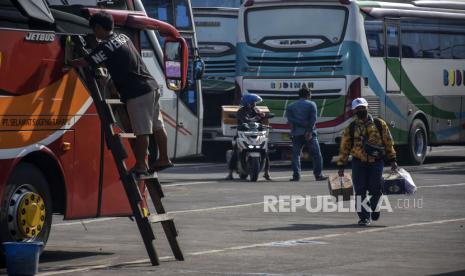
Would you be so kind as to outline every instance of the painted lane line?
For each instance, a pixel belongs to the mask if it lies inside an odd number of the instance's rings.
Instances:
[[[80,272],[92,270],[109,268],[110,267],[115,266],[115,264],[109,264],[105,265],[95,265],[78,268],[57,271],[45,272],[36,274],[36,275],[41,276],[47,276],[65,274]],[[134,261],[117,264],[117,266],[132,265],[137,264],[150,263],[150,259],[143,259],[135,261]],[[160,257],[159,260],[167,260],[174,259],[173,257],[167,256],[163,256],[165,257]]]
[[[374,233],[395,230],[426,226],[465,221],[465,218],[442,220],[409,224],[401,225],[389,226],[382,228],[376,228],[342,233],[305,237],[297,240],[302,241],[310,241],[343,237],[351,235],[357,235],[369,233]],[[273,247],[274,244],[279,243],[289,243],[295,241],[295,239],[291,240],[285,240],[251,244],[223,248],[221,249],[215,249],[193,252],[184,254],[188,256],[198,256],[235,251],[265,247]],[[97,265],[85,267],[77,269],[64,270],[51,272],[40,273],[36,275],[43,276],[65,274],[81,271],[86,271],[90,270],[107,268],[115,266],[121,267],[123,265],[139,264],[144,263],[149,263],[149,259],[142,259],[134,261],[121,263],[122,264],[102,265]],[[170,256],[165,256],[160,258],[160,260],[169,260],[174,258]]]
[[[465,149],[465,147],[461,148],[453,149],[435,150],[434,150],[429,153],[428,154],[429,157],[429,154],[437,153],[446,152],[451,152],[464,151]]]
[[[215,271],[208,271],[188,270],[182,270],[182,269],[178,271],[183,274],[187,274],[204,275],[208,274],[211,275],[222,275],[235,276],[233,275],[245,276],[249,275],[254,276],[292,276],[290,275],[298,276],[303,274],[287,274],[289,273],[283,274],[279,274],[264,272],[235,272],[227,271],[223,272]],[[319,274],[318,275],[324,276],[328,276],[330,275]]]
[[[186,186],[195,185],[208,184],[212,184],[221,183],[218,181],[201,181],[199,182],[190,182],[180,183],[166,184],[162,184],[162,187],[169,187]]]
[[[328,234],[324,235],[307,237],[299,239],[297,240],[301,241],[308,241],[341,237],[349,235],[358,234],[378,232],[385,232],[383,231],[402,229],[415,227],[420,226],[424,226],[440,224],[455,222],[465,221],[465,218],[457,218],[459,219],[454,219],[434,221],[419,223],[415,223],[403,225],[390,226],[382,228],[376,228],[365,230],[335,234]],[[275,243],[286,243],[294,241],[295,239],[292,240],[276,241],[261,243],[252,244],[239,246],[229,247],[217,250],[213,253],[248,249],[271,246]],[[204,255],[211,254],[211,250],[195,252],[196,255]],[[188,253],[187,255],[192,255],[192,253]]]
[[[179,164],[174,164],[176,165],[165,172],[167,172],[172,171],[178,169],[182,169],[195,168],[195,169],[199,168],[203,168],[220,167],[227,167],[227,164],[223,163],[220,164],[216,163],[210,163],[212,164],[200,165],[201,166],[196,165],[186,164],[187,165]]]
[[[210,211],[229,209],[237,208],[246,207],[264,204],[263,200],[262,202],[244,203],[246,204],[230,205],[220,206],[196,209],[182,210],[168,212],[171,214],[175,214],[192,213]],[[118,219],[124,217],[111,217],[109,218],[103,218],[86,220],[66,223],[53,224],[52,227],[77,225],[93,223],[113,220]],[[465,186],[465,183],[457,183],[455,184],[444,184],[440,185],[422,186],[417,186],[418,189],[423,188],[433,188],[446,187]],[[323,196],[328,196],[327,194]]]
[[[60,226],[64,226],[77,225],[93,223],[98,222],[108,221],[113,220],[118,218],[120,217],[110,217],[108,218],[101,218],[84,220],[76,221],[75,222],[63,223],[52,224],[53,227]]]
[[[226,181],[210,180],[212,181],[208,181],[190,182],[183,182],[166,184],[162,184],[162,187],[169,187],[188,186],[192,185],[211,184],[215,184],[222,183],[227,184],[230,182]],[[275,177],[272,177],[272,179],[282,179],[291,178],[291,176],[279,176]],[[312,176],[314,175],[301,175],[301,177],[305,177]],[[266,181],[259,181],[262,182],[268,182]]]
[[[184,210],[174,211],[168,212],[171,214],[193,213],[199,212],[210,211],[220,210],[236,208],[252,206],[258,205],[262,205],[265,203],[262,201],[260,202],[248,203],[244,204],[234,205],[230,205],[214,207],[198,209]]]
[[[417,186],[417,188],[428,188],[445,187],[450,187],[461,186],[465,186],[465,183],[459,183],[455,184],[445,184],[437,185],[421,186]]]

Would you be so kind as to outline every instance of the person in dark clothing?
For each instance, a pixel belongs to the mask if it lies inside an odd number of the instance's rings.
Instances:
[[[134,151],[136,162],[135,166],[131,171],[139,178],[150,177],[150,172],[172,166],[172,164],[167,155],[166,146],[167,139],[160,139],[160,133],[165,133],[158,100],[160,96],[158,84],[149,72],[139,53],[129,38],[123,34],[118,34],[113,32],[114,23],[111,15],[103,11],[91,16],[89,20],[89,26],[93,31],[97,39],[102,40],[97,46],[88,56],[71,61],[71,65],[75,67],[81,67],[88,66],[97,67],[104,63],[108,70],[116,89],[119,93],[122,101],[126,104],[126,106],[133,131],[136,136]],[[159,145],[160,153],[160,159],[148,170],[146,161],[149,138],[155,131],[155,139]]]
[[[261,122],[265,118],[265,114],[260,112],[256,108],[256,104],[262,102],[262,98],[255,94],[247,94],[242,97],[241,102],[241,106],[237,112],[237,116],[238,128],[242,127],[242,125],[247,124],[253,122]],[[235,144],[233,148],[233,153],[228,165],[229,173],[226,179],[231,180],[233,179],[233,173],[236,168],[237,164],[237,144]],[[265,166],[264,179],[271,180],[269,172],[270,163],[269,159],[268,152],[266,152]]]
[[[313,173],[317,181],[324,180],[329,178],[322,173],[323,162],[316,131],[317,107],[313,101],[310,101],[311,91],[305,86],[298,90],[299,100],[289,105],[286,110],[286,114],[288,121],[291,126],[292,146],[292,161],[293,175],[290,181],[299,181],[301,169],[300,156],[303,146],[306,145],[312,156],[313,162]]]
[[[361,198],[357,198],[357,208],[362,210],[358,212],[359,220],[358,224],[362,226],[370,225],[371,220],[377,221],[380,216],[380,212],[376,211],[379,200],[382,194],[381,190],[382,176],[384,165],[384,156],[390,161],[392,171],[397,171],[396,154],[394,147],[394,143],[388,127],[385,121],[379,118],[373,118],[368,112],[368,102],[363,98],[358,98],[353,100],[352,105],[352,109],[355,114],[353,122],[344,130],[340,146],[338,163],[339,169],[338,173],[340,177],[344,176],[344,168],[348,162],[349,155],[352,155],[352,177],[356,196]],[[368,203],[371,210],[365,209],[361,203],[366,197],[368,193],[371,197]]]

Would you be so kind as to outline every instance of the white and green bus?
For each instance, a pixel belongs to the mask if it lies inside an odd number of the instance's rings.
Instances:
[[[271,144],[277,147],[289,147],[289,131],[285,114],[286,106],[297,98],[297,90],[304,84],[313,90],[313,99],[318,105],[318,124],[319,137],[326,161],[336,154],[342,131],[351,121],[350,103],[354,98],[363,97],[368,100],[371,114],[385,119],[398,146],[400,155],[414,165],[424,162],[428,145],[465,144],[465,3],[456,1],[414,1],[410,4],[375,1],[310,1],[248,0],[241,7],[239,13],[236,72],[236,81],[242,92],[260,94],[276,116],[272,122]]]

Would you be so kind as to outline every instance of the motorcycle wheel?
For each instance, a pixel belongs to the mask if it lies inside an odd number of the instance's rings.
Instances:
[[[250,181],[256,182],[258,179],[259,174],[260,170],[260,158],[256,157],[254,157],[249,160],[249,168],[250,174],[249,172],[250,177]]]

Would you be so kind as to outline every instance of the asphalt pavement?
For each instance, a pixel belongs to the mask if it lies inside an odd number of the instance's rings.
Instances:
[[[157,236],[156,247],[161,259],[161,266],[151,267],[135,222],[125,218],[106,218],[78,221],[64,221],[58,216],[54,217],[50,239],[40,260],[40,275],[284,275],[465,275],[465,147],[439,147],[430,152],[425,165],[405,168],[410,171],[418,187],[417,193],[413,196],[401,195],[388,196],[392,212],[383,211],[379,220],[366,227],[357,226],[357,214],[348,212],[324,212],[320,210],[309,212],[305,206],[296,206],[295,213],[290,210],[290,198],[296,199],[307,196],[325,198],[328,194],[327,181],[314,181],[309,165],[305,166],[301,182],[289,182],[291,171],[290,162],[276,161],[271,164],[273,181],[269,182],[261,178],[256,183],[239,180],[225,181],[226,165],[221,163],[210,163],[197,160],[179,163],[174,167],[160,174],[165,196],[163,202],[167,210],[174,215],[179,232],[179,241],[187,260],[180,262],[174,260],[160,225],[155,225]],[[277,198],[276,208],[281,207],[281,212],[273,212],[269,198]],[[336,167],[325,169],[326,174],[336,174]]]

